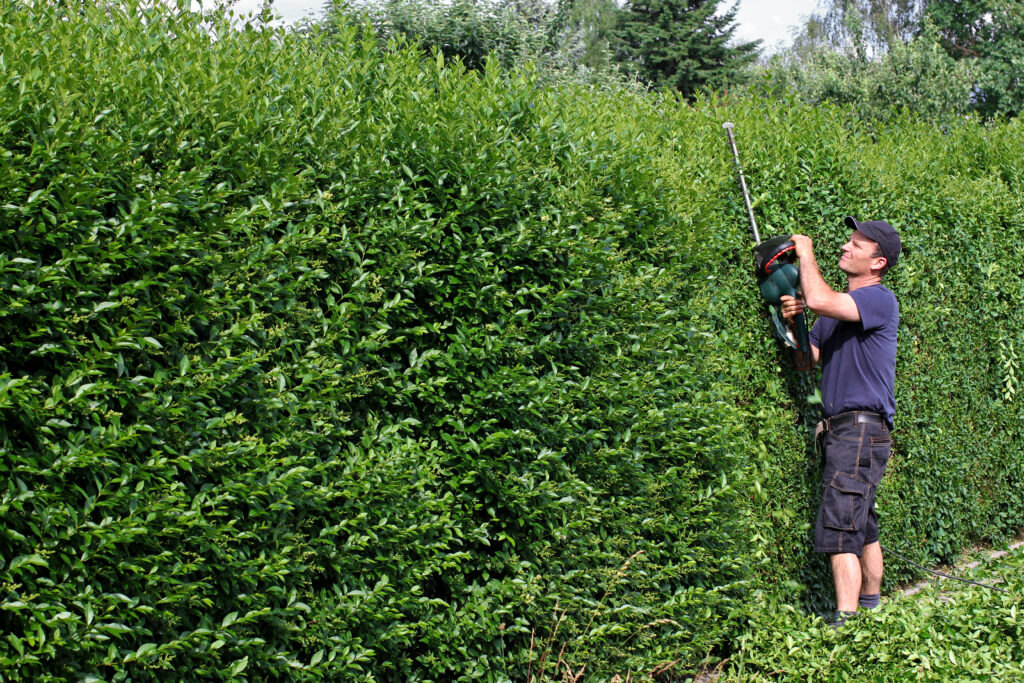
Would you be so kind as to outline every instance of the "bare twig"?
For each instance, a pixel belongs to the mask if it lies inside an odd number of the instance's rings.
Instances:
[[[528,668],[527,681],[531,683],[533,682],[532,673],[533,654],[535,642],[535,629],[531,628],[531,637],[528,658]]]
[[[557,633],[559,627],[566,614],[565,609],[559,616],[559,610],[560,602],[556,601],[553,618],[553,625],[549,630],[549,634],[538,664],[538,674],[542,677],[537,680],[543,680],[544,668],[552,643]],[[532,662],[532,646],[531,648],[531,664]],[[530,682],[534,681],[531,677]],[[564,652],[564,644],[562,649]],[[561,653],[559,657],[561,660]]]
[[[586,664],[580,669],[578,673],[574,673],[568,663],[560,658],[559,661],[566,670],[566,675],[564,680],[568,683],[577,683],[583,676],[586,668]]]
[[[575,639],[576,643],[586,636],[590,631],[592,626],[603,606],[604,601],[608,598],[620,579],[624,577],[633,560],[645,552],[643,550],[639,550],[625,560],[622,566],[619,568],[595,607],[594,607],[589,621],[581,634]]]

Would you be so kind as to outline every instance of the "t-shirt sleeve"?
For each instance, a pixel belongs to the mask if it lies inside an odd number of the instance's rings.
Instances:
[[[863,330],[867,331],[880,328],[895,317],[894,313],[897,303],[894,295],[884,287],[865,287],[849,292],[857,305]]]

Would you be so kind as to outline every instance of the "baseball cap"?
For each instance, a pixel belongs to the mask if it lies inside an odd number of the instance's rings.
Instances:
[[[881,220],[859,222],[853,216],[847,216],[844,221],[846,226],[853,230],[858,230],[867,237],[878,244],[881,251],[887,262],[887,269],[895,266],[902,248],[901,240],[898,233],[888,222]]]

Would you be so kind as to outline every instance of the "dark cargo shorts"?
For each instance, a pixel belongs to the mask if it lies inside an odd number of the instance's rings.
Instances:
[[[878,541],[878,523],[874,508],[877,487],[884,473],[890,453],[891,443],[889,430],[885,424],[865,423],[855,424],[847,423],[825,432],[822,438],[825,457],[822,497],[814,532],[814,550],[823,553],[853,553],[860,557],[864,546]]]

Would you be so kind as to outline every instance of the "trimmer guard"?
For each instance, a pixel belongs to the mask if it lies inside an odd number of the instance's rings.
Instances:
[[[762,277],[770,274],[786,263],[793,263],[796,258],[795,245],[790,236],[781,236],[764,241],[755,247],[755,259],[758,275]]]

